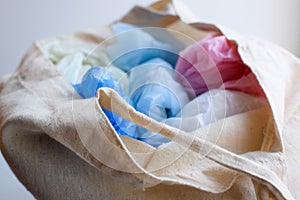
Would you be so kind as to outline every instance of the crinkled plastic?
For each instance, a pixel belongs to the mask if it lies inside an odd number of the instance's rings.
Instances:
[[[124,92],[120,84],[115,80],[112,77],[105,68],[101,67],[91,67],[83,77],[81,83],[73,85],[78,94],[84,98],[90,98],[96,96],[97,90],[102,87],[106,87],[111,88],[117,91],[128,103],[132,105],[132,102]],[[133,138],[137,138],[136,131],[136,125],[129,121],[125,120],[118,115],[104,109],[103,110],[104,112],[117,132],[118,134],[129,136]]]
[[[198,95],[212,89],[218,88],[222,88],[244,92],[252,95],[265,97],[264,93],[259,84],[255,76],[247,65],[244,64],[239,55],[235,42],[227,40],[225,36],[221,35],[213,36],[215,35],[211,35],[190,46],[180,53],[180,56],[175,68],[176,70],[175,79],[182,83],[189,93],[195,93]],[[183,77],[179,76],[180,73]]]
[[[117,81],[121,84],[122,88],[127,95],[128,93],[128,89],[129,79],[127,73],[126,73],[120,69],[112,65],[108,66],[110,67],[105,68],[110,75],[111,75],[113,79]]]
[[[214,89],[202,94],[184,106],[180,114],[177,117],[179,118],[171,118],[167,119],[166,123],[170,125],[181,129],[185,131],[190,132],[209,124],[221,119],[237,114],[260,108],[267,105],[266,99],[249,95],[242,92],[234,91],[219,89]],[[180,124],[178,120],[183,120]]]
[[[76,40],[64,40],[60,41],[57,41],[51,42],[43,46],[43,51],[47,58],[49,58],[53,63],[57,64],[60,60],[69,55],[80,52],[87,56],[84,62],[84,64],[89,64],[87,65],[95,66],[100,63],[102,64],[100,65],[107,65],[105,64],[109,62],[109,60],[107,56],[103,50],[99,48],[97,48],[97,44],[88,42],[84,42]]]
[[[60,60],[56,65],[56,69],[58,70],[61,75],[63,75],[66,80],[73,84],[78,82],[79,79],[81,79],[83,74],[90,68],[90,65],[83,65],[83,62],[86,56],[81,52],[75,52],[75,53],[68,55],[67,55]]]
[[[93,66],[105,66],[107,70],[114,79],[120,82],[126,94],[128,90],[128,75],[120,69],[110,64],[110,61],[103,48],[97,46],[97,44],[84,42],[72,41],[55,41],[57,42],[50,43],[44,46],[43,49],[44,54],[56,65],[57,69],[64,77],[68,81],[73,84],[75,84],[81,81],[83,75]]]
[[[129,90],[130,96],[132,100],[137,111],[141,112],[147,115],[156,120],[161,121],[170,117],[175,117],[180,111],[183,106],[189,102],[188,95],[184,89],[173,77],[174,70],[170,64],[160,58],[156,58],[149,61],[141,65],[134,68],[131,72],[129,78]],[[148,138],[153,136],[162,143],[164,141],[163,137],[159,135],[154,136],[154,134],[150,133],[142,128],[138,128],[139,135],[139,139],[143,141]],[[146,142],[154,146],[158,146],[154,143],[150,141]]]
[[[174,67],[176,63],[178,58],[178,50],[171,44],[162,42],[158,40],[148,33],[141,28],[129,24],[123,23],[117,23],[112,25],[112,29],[115,36],[115,42],[107,47],[107,53],[110,57],[114,65],[125,71],[129,71],[133,68],[151,59],[158,57],[163,59],[169,62]],[[163,30],[158,28],[153,28],[153,32],[158,34],[155,35],[160,35]],[[174,37],[173,44],[180,43]],[[170,38],[172,37],[170,34]]]
[[[129,78],[129,90],[130,96],[137,110],[153,118],[153,119],[160,120],[176,116],[184,105],[189,102],[188,96],[184,89],[173,77],[173,72],[174,70],[170,64],[160,58],[156,58],[149,61],[141,65],[134,68],[131,72]]]
[[[163,120],[163,122],[169,125],[180,129],[185,131],[190,132],[194,131],[209,124],[221,119],[241,113],[249,111],[263,107],[267,105],[266,99],[259,97],[252,96],[241,92],[219,89],[215,89],[202,94],[184,106],[182,110],[176,117],[170,118]],[[151,137],[144,139],[144,142],[157,146],[161,145],[169,141],[166,137],[163,137],[158,134]]]

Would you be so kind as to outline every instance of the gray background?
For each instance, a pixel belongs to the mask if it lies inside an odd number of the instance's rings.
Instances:
[[[24,1],[14,0],[0,2],[0,25],[1,29],[0,46],[0,75],[11,72],[17,67],[22,57],[34,40],[58,35],[67,34],[86,28],[99,26],[119,18],[130,8],[135,4],[146,5],[150,4],[152,0],[144,0],[143,2],[136,0],[129,0],[125,1],[115,0],[103,1],[105,0],[89,0],[83,1],[61,0],[47,0],[43,1],[37,0],[28,0]],[[199,19],[199,21],[208,22],[212,22],[224,25],[237,31],[243,34],[250,35],[262,38],[278,44],[289,50],[300,57],[300,0],[254,0],[250,1],[230,0],[225,1],[217,0],[203,1],[205,0],[185,0],[185,2],[191,9]],[[5,200],[8,199],[34,199],[18,181],[8,167],[1,154],[0,157],[0,198]]]

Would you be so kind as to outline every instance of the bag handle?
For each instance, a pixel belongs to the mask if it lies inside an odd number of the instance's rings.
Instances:
[[[285,185],[273,171],[246,158],[235,154],[212,143],[191,135],[181,130],[156,121],[149,117],[137,111],[132,107],[115,91],[109,88],[100,88],[97,93],[97,102],[99,110],[102,107],[117,114],[123,118],[147,129],[152,132],[155,132],[167,137],[177,143],[192,150],[225,167],[249,176],[267,187],[274,195],[278,199],[294,199]],[[208,155],[207,153],[207,149],[211,149]]]

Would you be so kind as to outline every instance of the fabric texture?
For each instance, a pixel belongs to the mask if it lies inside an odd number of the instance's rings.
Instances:
[[[23,59],[18,69],[11,75],[1,80],[0,89],[1,149],[12,168],[22,182],[37,198],[55,199],[59,193],[61,199],[67,199],[75,196],[90,199],[104,198],[111,199],[122,199],[132,197],[138,199],[163,199],[170,197],[177,199],[189,198],[234,199],[300,199],[300,191],[296,188],[300,185],[299,158],[299,135],[300,123],[299,119],[300,85],[298,75],[300,71],[300,60],[281,48],[263,41],[242,36],[224,27],[220,26],[197,24],[188,25],[183,22],[179,23],[169,18],[171,14],[165,9],[170,8],[168,1],[160,1],[159,13],[145,9],[135,9],[134,16],[141,16],[137,20],[168,27],[191,31],[191,35],[204,35],[219,31],[232,41],[236,42],[241,59],[250,68],[264,92],[269,105],[262,108],[239,114],[218,121],[195,131],[191,134],[156,121],[135,110],[124,99],[111,89],[105,88],[100,90],[95,98],[81,99],[69,82],[65,80],[42,50],[49,40],[35,42]],[[171,139],[170,143],[163,145],[156,149],[142,142],[118,135],[108,120],[102,108],[113,111],[128,120],[153,132],[157,132]],[[71,37],[75,40],[101,42],[109,35],[109,26],[99,29],[89,30],[72,36],[60,37],[61,40]],[[43,139],[46,135],[53,139]],[[158,16],[150,19],[149,16]],[[180,8],[176,8],[181,14]]]

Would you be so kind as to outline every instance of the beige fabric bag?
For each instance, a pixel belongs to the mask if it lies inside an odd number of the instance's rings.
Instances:
[[[181,13],[190,13],[178,6],[176,1],[160,1],[148,9],[137,7],[130,11],[121,21],[138,25],[163,27],[182,32],[197,40],[212,32],[221,32],[238,44],[240,54],[244,62],[252,69],[265,92],[270,106],[233,116],[216,122],[189,134],[155,121],[129,107],[112,89],[100,89],[96,98],[82,100],[56,70],[54,65],[46,59],[41,50],[44,45],[54,40],[88,41],[98,43],[111,35],[109,26],[98,29],[93,29],[72,35],[36,42],[25,56],[16,72],[2,79],[0,88],[1,130],[1,151],[20,180],[37,198],[44,199],[154,199],[295,199],[300,198],[300,193],[298,189],[300,173],[297,169],[300,160],[297,156],[300,150],[297,146],[299,144],[300,112],[299,108],[300,92],[299,81],[296,74],[300,74],[300,60],[277,46],[256,39],[243,37],[223,27],[198,23],[188,25],[172,14],[172,9],[188,23],[190,19]],[[114,111],[127,119],[152,131],[161,133],[174,141],[155,149],[142,142],[117,135],[103,112],[101,106]],[[63,148],[60,144],[68,148],[71,152]]]

